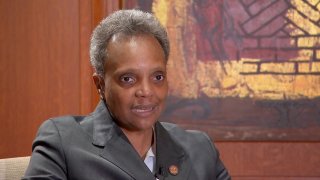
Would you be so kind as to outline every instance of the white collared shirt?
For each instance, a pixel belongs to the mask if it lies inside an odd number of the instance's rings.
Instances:
[[[150,149],[148,151],[144,160],[144,162],[151,172],[154,173],[155,163],[156,159],[155,158],[155,153],[154,155],[153,151],[151,146]]]

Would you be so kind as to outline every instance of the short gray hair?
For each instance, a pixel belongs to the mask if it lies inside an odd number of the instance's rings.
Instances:
[[[126,36],[132,36],[142,34],[149,34],[155,37],[158,41],[164,52],[166,62],[169,57],[169,42],[166,30],[165,29],[154,15],[150,13],[137,10],[119,10],[110,15],[101,21],[99,25],[94,30],[91,38],[90,51],[90,59],[91,63],[97,74],[104,76],[105,72],[104,68],[108,53],[106,48],[110,40],[114,35],[118,34]]]

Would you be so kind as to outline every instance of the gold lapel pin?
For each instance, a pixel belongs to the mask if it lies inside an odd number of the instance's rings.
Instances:
[[[177,166],[175,165],[171,165],[169,168],[169,170],[170,174],[176,176],[179,172],[179,170]]]

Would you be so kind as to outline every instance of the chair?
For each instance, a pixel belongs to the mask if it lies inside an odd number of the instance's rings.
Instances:
[[[30,157],[31,156],[26,156],[28,157],[18,157],[12,158],[0,159],[0,180],[19,180],[24,174],[29,163]]]

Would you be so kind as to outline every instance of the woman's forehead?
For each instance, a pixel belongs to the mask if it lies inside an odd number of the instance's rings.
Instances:
[[[160,68],[165,68],[166,64],[165,56],[163,51],[160,45],[156,39],[152,36],[148,35],[142,36],[134,36],[118,41],[115,39],[109,44],[107,48],[108,52],[108,58],[106,62],[106,67],[105,67],[107,71],[114,71],[120,69],[120,70],[125,69],[139,69],[144,70]]]

